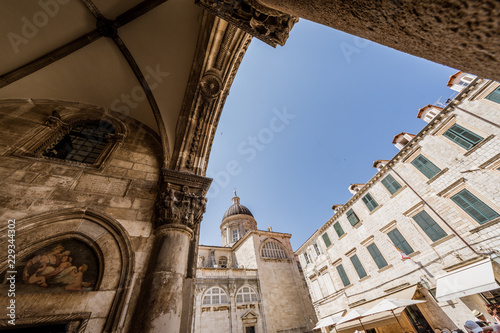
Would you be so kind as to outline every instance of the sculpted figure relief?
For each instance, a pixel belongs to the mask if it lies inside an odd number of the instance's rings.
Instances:
[[[189,187],[184,187],[181,191],[170,188],[166,188],[166,194],[163,201],[164,209],[163,207],[164,215],[164,222],[169,223],[180,223],[192,228],[202,221],[201,220],[206,208],[207,198],[189,192]]]
[[[19,286],[19,292],[53,292],[76,291],[88,291],[93,290],[98,278],[98,267],[97,260],[92,250],[82,243],[77,241],[64,241],[57,244],[48,246],[31,254],[16,267],[17,273],[16,280]],[[6,282],[7,274],[3,273],[0,276],[4,275],[2,279],[3,283],[0,287],[1,290]]]

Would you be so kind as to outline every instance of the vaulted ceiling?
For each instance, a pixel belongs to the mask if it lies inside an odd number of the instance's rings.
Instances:
[[[158,133],[163,141],[166,162],[174,156],[182,157],[184,153],[174,149],[189,149],[189,145],[181,143],[192,134],[186,121],[181,121],[183,129],[178,127],[181,114],[186,118],[193,117],[196,106],[186,99],[195,99],[201,78],[219,61],[219,68],[214,69],[219,85],[210,97],[220,99],[209,106],[219,113],[223,103],[221,91],[226,95],[240,61],[251,37],[237,28],[229,29],[227,23],[210,14],[190,0],[43,0],[39,1],[17,0],[3,0],[0,5],[0,99],[19,98],[50,99],[91,104],[121,112],[138,120]],[[217,124],[218,114],[208,119],[209,127]],[[225,57],[216,60],[220,48],[224,49]],[[207,138],[205,146],[211,146],[211,138]],[[206,151],[201,158],[205,161],[208,156]],[[167,162],[173,165],[180,162]]]

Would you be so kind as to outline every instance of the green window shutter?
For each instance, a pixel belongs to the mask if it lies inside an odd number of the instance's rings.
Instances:
[[[470,149],[478,143],[483,140],[483,138],[468,130],[460,126],[455,124],[446,131],[443,135],[458,144],[464,148],[468,150]]]
[[[497,103],[500,103],[500,87],[497,87],[493,92],[489,94],[486,98]]]
[[[381,181],[385,188],[392,194],[396,193],[401,187],[401,185],[389,174]]]
[[[362,199],[362,200],[370,211],[373,211],[378,205],[378,204],[372,196],[368,193]]]
[[[366,277],[367,275],[367,274],[362,265],[357,255],[354,255],[350,257],[350,259],[360,279]]]
[[[397,247],[407,255],[413,253],[414,251],[407,241],[406,240],[399,231],[398,229],[394,229],[388,233],[389,237],[396,247]]]
[[[344,286],[346,286],[350,285],[350,281],[342,265],[340,265],[336,267],[338,273],[341,279]]]
[[[356,225],[360,220],[359,219],[353,210],[354,209],[350,209],[347,213],[347,217],[349,221],[352,226]]]
[[[426,158],[422,155],[418,155],[411,163],[428,178],[430,179],[440,172],[441,170]]]
[[[322,236],[324,242],[327,248],[331,246],[332,243],[331,242],[327,233],[324,233]]]
[[[379,269],[383,268],[383,267],[387,266],[387,263],[385,259],[382,255],[377,246],[373,243],[372,242],[367,248],[372,257],[376,264]]]
[[[498,217],[500,215],[492,209],[467,190],[465,189],[460,192],[452,197],[451,199],[479,223],[482,224]]]
[[[339,222],[336,222],[333,226],[338,236],[339,237],[340,237],[345,233],[342,227]]]
[[[447,235],[445,231],[432,219],[426,211],[423,211],[418,214],[413,217],[413,218],[422,229],[433,242],[434,242],[446,236]]]

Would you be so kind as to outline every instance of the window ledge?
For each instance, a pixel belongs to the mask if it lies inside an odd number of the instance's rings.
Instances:
[[[404,186],[400,188],[400,189],[390,196],[391,200],[393,198],[403,191],[407,186],[405,184]]]
[[[442,170],[433,177],[427,181],[427,183],[428,185],[435,181],[435,180],[441,176],[449,170],[450,169],[446,168]]]
[[[374,213],[378,210],[384,205],[381,204],[379,205],[378,205],[375,209],[370,212],[370,215]]]
[[[500,217],[498,217],[494,219],[479,226],[470,230],[470,233],[475,233],[479,231],[494,225],[500,223]]]
[[[351,283],[351,284],[348,285],[341,289],[342,290],[348,289],[349,288],[355,285]]]
[[[372,276],[368,275],[363,278],[358,281],[361,282],[362,282],[370,278]]]
[[[338,238],[338,240],[340,240],[346,236],[347,234],[348,233],[344,233],[343,235]]]
[[[420,251],[416,251],[408,255],[410,258],[414,258],[413,257],[418,255],[422,253]]]
[[[432,247],[434,247],[447,241],[455,237],[455,234],[450,234],[436,241],[429,245]]]
[[[362,224],[363,222],[361,219],[360,221],[351,227],[355,228],[359,228]]]
[[[493,136],[495,135],[491,135],[487,137],[470,149],[465,153],[464,152],[464,156],[468,156],[470,155],[477,150],[482,146],[495,137]]]
[[[388,265],[378,270],[378,273],[380,273],[393,267],[393,265],[391,264]]]

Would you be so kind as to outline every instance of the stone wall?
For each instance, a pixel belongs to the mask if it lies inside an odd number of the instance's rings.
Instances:
[[[312,309],[310,301],[307,295],[307,291],[300,276],[289,239],[291,235],[272,232],[260,232],[254,236],[255,251],[255,255],[257,259],[259,277],[262,295],[262,300],[265,313],[268,332],[311,332],[316,319]],[[281,259],[263,258],[261,255],[261,249],[264,243],[269,240],[276,241],[280,243],[284,248],[287,254],[287,259]]]
[[[309,1],[283,0],[260,0],[262,4],[285,13],[326,25],[353,35],[379,43],[404,52],[471,73],[498,80],[500,76],[495,64],[500,56],[498,26],[495,21],[500,11],[500,3],[493,1],[472,0],[464,1],[451,0],[421,1],[382,0],[378,1],[359,1],[353,2],[318,0]]]
[[[94,246],[96,253],[102,253],[100,259],[100,285],[97,290],[86,292],[69,292],[62,294],[31,294],[18,296],[31,298],[18,311],[17,316],[24,318],[55,315],[66,316],[82,313],[90,319],[87,323],[87,332],[99,332],[107,325],[121,325],[131,318],[122,315],[132,311],[146,267],[151,244],[153,210],[158,191],[158,181],[160,170],[161,150],[157,136],[150,129],[134,120],[118,113],[112,113],[90,106],[73,103],[39,100],[14,100],[0,102],[0,121],[2,129],[0,136],[0,218],[4,221],[15,218],[18,229],[18,262],[22,263],[31,254],[20,251],[36,248],[50,239],[61,241],[78,237]],[[49,117],[55,110],[63,119],[70,114],[76,115],[88,112],[97,117],[103,115],[123,125],[124,137],[99,168],[49,158],[20,156],[17,150],[25,140],[38,130],[46,128]],[[117,318],[111,318],[110,310],[114,306],[119,306],[114,310]],[[42,230],[38,225],[38,220],[47,222]],[[113,305],[119,293],[120,305]],[[113,282],[105,283],[108,278]]]

